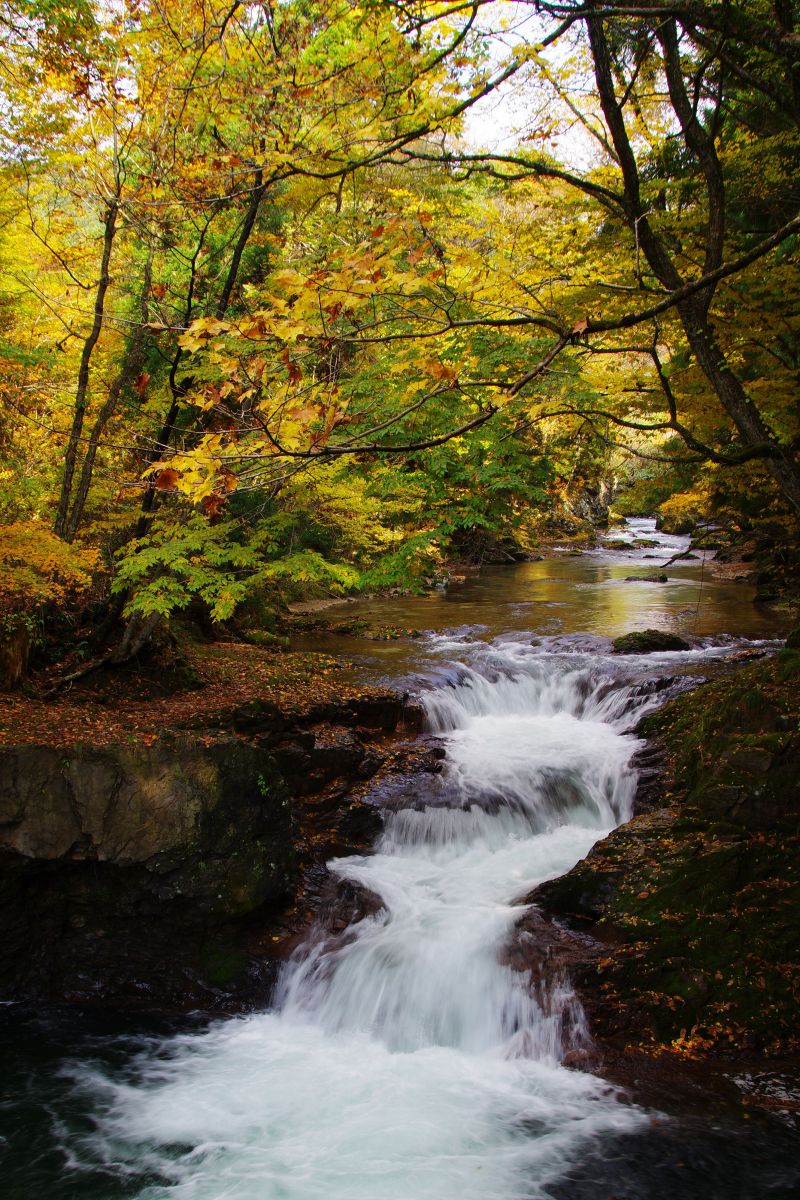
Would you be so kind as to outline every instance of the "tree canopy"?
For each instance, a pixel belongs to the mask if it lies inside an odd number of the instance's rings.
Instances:
[[[0,3],[0,405],[3,415],[0,550],[7,576],[2,602],[9,629],[31,608],[44,615],[71,586],[106,638],[120,617],[140,630],[198,601],[223,620],[258,592],[422,585],[451,557],[499,557],[530,551],[542,533],[572,523],[582,498],[619,492],[621,509],[664,502],[700,516],[723,512],[740,525],[767,520],[793,538],[800,513],[800,273],[800,13],[795,3],[591,3],[298,0],[255,2]]]

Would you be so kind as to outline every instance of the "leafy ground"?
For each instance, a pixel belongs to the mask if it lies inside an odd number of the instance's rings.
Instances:
[[[313,707],[355,699],[365,691],[350,677],[347,662],[324,654],[282,652],[238,642],[191,646],[182,651],[179,687],[172,671],[128,670],[89,677],[83,684],[49,699],[20,692],[0,695],[0,744],[38,743],[60,746],[84,741],[97,745],[128,741],[151,742],[166,729],[213,725],[213,717],[253,700],[270,701],[284,712],[302,715]]]

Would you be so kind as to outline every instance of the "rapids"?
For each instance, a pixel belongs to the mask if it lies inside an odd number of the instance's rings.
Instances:
[[[353,1200],[538,1197],[590,1138],[633,1127],[645,1118],[598,1079],[560,1066],[564,1053],[589,1039],[580,1006],[565,979],[545,986],[499,961],[498,956],[522,910],[515,901],[535,884],[567,870],[630,811],[634,782],[629,762],[637,743],[629,729],[654,699],[647,691],[590,667],[515,644],[480,645],[455,682],[422,693],[428,727],[444,739],[448,757],[433,793],[395,797],[373,855],[336,861],[331,869],[381,897],[383,908],[331,943],[315,933],[283,974],[274,1011],[226,1023],[142,1055],[124,1083],[91,1070],[77,1070],[79,1085],[90,1090],[97,1104],[97,1129],[76,1152],[94,1161],[156,1176],[141,1196],[217,1200],[222,1197]]]
[[[413,673],[429,736],[439,739],[446,753],[443,771],[421,790],[412,778],[385,799],[384,830],[371,855],[336,860],[330,870],[381,898],[382,907],[334,938],[315,929],[282,974],[272,1009],[173,1036],[144,1039],[114,1062],[86,1054],[60,1066],[62,1086],[84,1115],[80,1123],[61,1121],[56,1104],[53,1128],[76,1190],[59,1194],[81,1196],[81,1180],[92,1181],[92,1195],[129,1195],[144,1200],[537,1200],[555,1195],[580,1163],[630,1138],[644,1137],[654,1118],[598,1077],[562,1066],[566,1053],[591,1041],[580,1004],[566,978],[534,979],[504,963],[502,954],[532,886],[566,872],[605,834],[630,815],[635,789],[636,723],[663,697],[653,680],[716,662],[744,644],[735,638],[701,644],[691,653],[614,658],[601,638],[514,633],[489,637],[474,628],[429,634],[417,647]],[[605,1199],[610,1191],[602,1183],[580,1194]]]

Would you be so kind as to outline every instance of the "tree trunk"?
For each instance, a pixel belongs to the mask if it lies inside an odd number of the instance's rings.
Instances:
[[[152,613],[145,617],[139,614],[134,614],[129,620],[121,640],[108,657],[109,665],[118,666],[127,662],[141,652],[163,620],[161,614]]]
[[[97,285],[92,326],[83,346],[79,368],[72,425],[66,450],[64,471],[54,528],[57,537],[65,537],[67,521],[77,457],[88,400],[88,390],[91,359],[103,326],[106,295],[110,282],[109,272],[112,248],[116,232],[120,198],[118,192],[109,203],[103,223],[103,246],[100,271]]]
[[[91,485],[95,460],[101,437],[119,402],[121,396],[142,371],[145,359],[145,329],[149,316],[149,296],[152,272],[152,252],[146,264],[141,296],[141,323],[137,325],[132,335],[121,367],[109,388],[107,398],[96,418],[89,438],[79,480],[64,534],[65,540],[70,543],[74,540],[81,521]]]
[[[242,257],[253,231],[260,207],[268,188],[268,183],[264,181],[263,172],[260,168],[255,172],[254,184],[247,210],[237,239],[215,311],[218,320],[223,318],[228,309],[239,274]],[[186,385],[176,377],[184,351],[179,346],[174,355],[169,378],[172,400],[160,432],[155,452],[149,456],[152,464],[172,440],[182,400],[186,393]],[[112,663],[117,653],[125,654],[130,657],[145,645],[154,632],[158,622],[151,624],[135,614],[129,618],[120,645],[112,655]],[[146,488],[134,534],[136,538],[143,537],[149,525],[158,493],[151,479]],[[200,239],[192,262],[186,306],[185,321],[188,326],[193,316],[197,261],[204,241],[207,225]],[[121,615],[124,598],[119,597],[116,612]],[[134,643],[138,648],[129,652],[124,649]]]
[[[763,459],[784,499],[800,517],[800,468],[789,447],[781,445],[733,371],[717,341],[708,314],[714,289],[708,289],[676,305],[690,349],[724,410],[728,415],[746,447],[768,443],[775,449]],[[599,98],[623,175],[625,215],[654,275],[668,291],[678,290],[684,283],[667,247],[650,224],[641,199],[639,170],[626,128],[622,108],[617,98],[610,52],[601,17],[590,16],[587,23]],[[695,155],[703,172],[709,208],[705,265],[712,270],[721,260],[725,229],[724,182],[713,143],[692,112],[683,82],[674,23],[666,22],[660,30],[670,94],[686,147]]]

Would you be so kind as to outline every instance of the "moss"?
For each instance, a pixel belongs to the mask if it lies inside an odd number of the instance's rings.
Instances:
[[[668,1045],[692,1054],[745,1046],[776,1054],[800,1050],[796,1016],[800,1002],[800,770],[800,737],[797,731],[800,678],[787,675],[780,655],[757,662],[678,698],[642,722],[639,732],[658,740],[666,753],[661,810],[642,814],[601,842],[584,862],[544,893],[547,907],[596,923],[613,949],[603,961],[603,972],[586,985],[603,996],[596,1015],[601,1031],[613,1012],[629,1013],[629,1039],[644,1045]]]
[[[800,675],[800,651],[793,648],[781,651],[777,657],[778,661],[779,677],[783,683]]]
[[[691,648],[688,642],[678,636],[662,630],[652,629],[641,631],[636,631],[614,639],[612,645],[615,654],[634,654],[667,651],[686,651]]]
[[[241,634],[242,641],[263,648],[270,648],[283,651],[288,651],[290,647],[290,639],[286,636],[281,635],[265,629],[244,629]]]
[[[672,849],[651,845],[651,851],[667,850],[656,878],[630,880],[631,886],[618,892],[603,919],[623,930],[626,946],[608,974],[617,989],[643,1009],[644,1023],[662,1041],[680,1038],[681,1030],[703,1027],[707,1039],[713,1030],[724,1042],[727,1031],[734,1031],[736,1039],[756,1046],[791,1049],[796,1043],[796,1015],[800,978],[795,967],[800,951],[800,882],[789,875],[798,850],[798,841],[770,845],[749,840],[716,847],[689,840]]]
[[[243,954],[233,951],[225,945],[220,943],[212,943],[204,948],[201,960],[201,967],[209,984],[214,987],[223,988],[231,987],[241,982],[247,971],[248,962]]]

